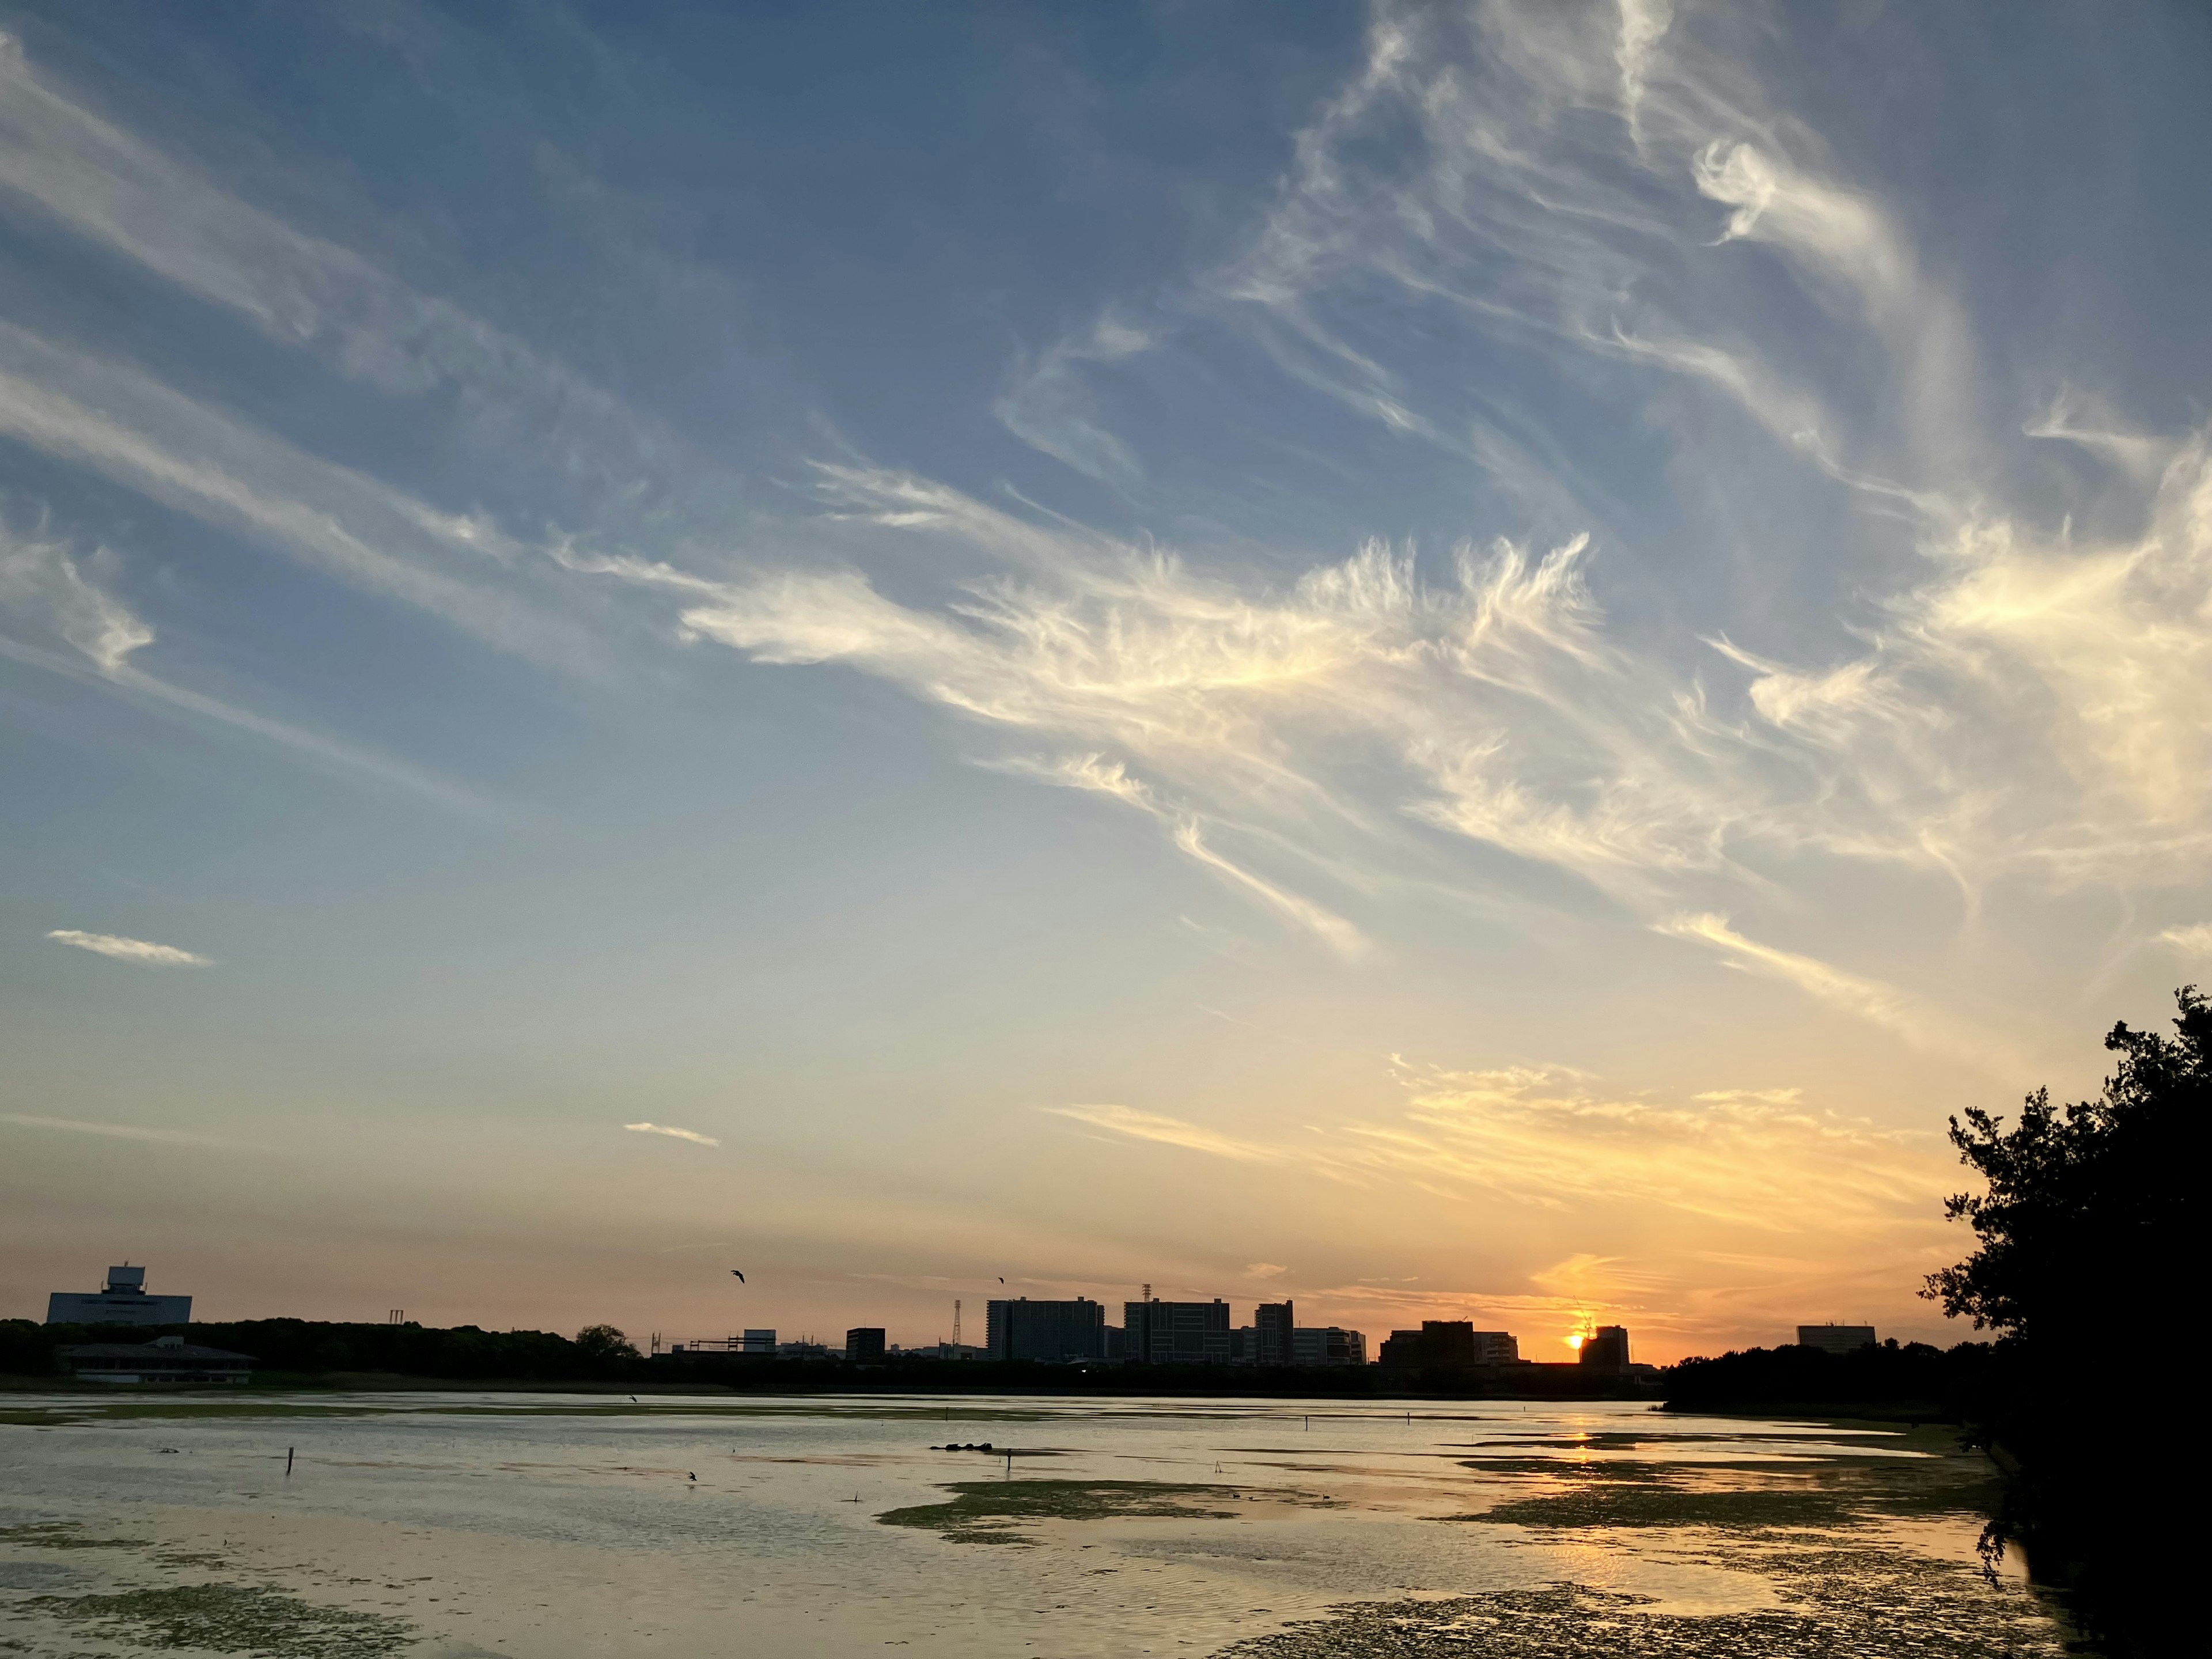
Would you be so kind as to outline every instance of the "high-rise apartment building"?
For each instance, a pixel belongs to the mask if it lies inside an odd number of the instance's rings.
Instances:
[[[1625,1372],[1630,1365],[1629,1334],[1626,1327],[1603,1325],[1585,1337],[1578,1350],[1577,1361],[1583,1366],[1610,1372]]]
[[[1106,1359],[1108,1353],[1103,1304],[1080,1297],[1070,1300],[995,1299],[988,1303],[986,1352],[992,1359],[1056,1362]]]
[[[883,1364],[885,1358],[886,1333],[883,1328],[859,1328],[847,1330],[844,1356],[848,1364]]]
[[[1832,1353],[1849,1353],[1863,1347],[1877,1346],[1876,1328],[1866,1325],[1847,1325],[1824,1323],[1818,1325],[1800,1325],[1797,1328],[1797,1346],[1815,1348]]]
[[[1211,1302],[1131,1301],[1125,1304],[1124,1345],[1126,1359],[1133,1364],[1228,1364],[1231,1349],[1229,1307],[1218,1297]]]
[[[1256,1307],[1252,1333],[1253,1350],[1249,1357],[1252,1363],[1265,1366],[1282,1366],[1297,1363],[1293,1352],[1293,1332],[1295,1326],[1293,1304],[1288,1300],[1279,1304],[1261,1304]]]

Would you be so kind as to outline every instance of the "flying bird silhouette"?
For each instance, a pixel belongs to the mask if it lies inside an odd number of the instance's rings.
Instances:
[[[740,1270],[732,1269],[732,1275],[738,1278],[741,1283],[745,1283],[745,1277]]]
[[[998,1276],[998,1282],[1003,1285],[1006,1282],[1003,1276]]]

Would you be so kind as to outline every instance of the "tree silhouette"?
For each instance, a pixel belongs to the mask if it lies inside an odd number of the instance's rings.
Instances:
[[[576,1347],[591,1361],[611,1366],[627,1361],[635,1361],[641,1357],[623,1331],[609,1324],[598,1324],[580,1329],[574,1339]]]
[[[2193,985],[2179,990],[2173,1037],[2116,1024],[2105,1046],[2123,1057],[2097,1099],[2054,1109],[2046,1089],[2028,1097],[2017,1125],[1977,1108],[1950,1121],[1950,1138],[1986,1190],[1952,1196],[1946,1213],[1971,1225],[1978,1246],[1966,1260],[1929,1276],[1923,1294],[2000,1335],[1998,1382],[1980,1413],[1982,1437],[2009,1471],[2005,1503],[1983,1540],[1991,1559],[2010,1540],[2023,1545],[2039,1576],[2070,1588],[2081,1621],[2116,1654],[2160,1647],[2179,1584],[2179,1534],[2162,1523],[2174,1482],[2160,1447],[2131,1443],[2129,1428],[2145,1390],[2182,1384],[2192,1305],[2183,1281],[2200,1255],[2201,1128],[2212,1091],[2212,1009]]]

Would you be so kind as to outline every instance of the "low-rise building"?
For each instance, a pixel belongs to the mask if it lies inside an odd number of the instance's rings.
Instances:
[[[1302,1367],[1365,1364],[1367,1357],[1364,1333],[1342,1328],[1295,1328],[1291,1333],[1291,1364]]]
[[[885,1358],[885,1330],[881,1328],[855,1328],[847,1331],[844,1357],[849,1364],[882,1364]]]
[[[1517,1342],[1510,1333],[1500,1331],[1476,1331],[1468,1321],[1425,1321],[1419,1331],[1397,1330],[1382,1344],[1379,1357],[1382,1365],[1401,1368],[1461,1369],[1519,1364]]]
[[[148,1326],[180,1325],[190,1322],[191,1301],[191,1296],[152,1296],[144,1292],[145,1267],[125,1265],[109,1267],[102,1290],[96,1293],[54,1292],[50,1295],[46,1324],[108,1324]]]
[[[1816,1325],[1801,1325],[1797,1327],[1796,1346],[1820,1349],[1831,1353],[1849,1353],[1862,1348],[1878,1345],[1876,1328],[1869,1325],[1844,1325],[1830,1322]]]
[[[114,1384],[243,1384],[248,1382],[254,1356],[185,1343],[181,1337],[165,1336],[149,1344],[107,1343],[66,1346],[58,1350],[58,1357],[68,1371],[80,1380]]]

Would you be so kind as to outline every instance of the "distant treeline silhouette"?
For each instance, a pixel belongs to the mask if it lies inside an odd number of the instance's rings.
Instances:
[[[279,1318],[155,1328],[99,1325],[40,1325],[21,1320],[0,1322],[0,1373],[48,1377],[60,1370],[56,1350],[80,1343],[146,1343],[166,1334],[193,1344],[253,1355],[257,1374],[374,1374],[459,1381],[610,1382],[644,1378],[648,1364],[618,1330],[608,1326],[590,1327],[573,1339],[537,1331],[491,1332],[472,1326],[439,1329],[416,1324],[356,1324]]]
[[[333,1322],[281,1318],[156,1328],[42,1324],[0,1320],[0,1375],[51,1379],[64,1373],[58,1350],[80,1343],[143,1343],[164,1335],[254,1356],[254,1381],[265,1386],[377,1386],[380,1381],[714,1389],[749,1392],[920,1392],[1274,1396],[1322,1400],[1352,1399],[1590,1398],[1638,1391],[1614,1378],[1571,1364],[1519,1367],[1506,1372],[1391,1370],[1375,1366],[1267,1367],[1208,1365],[1093,1366],[889,1356],[884,1364],[854,1366],[836,1359],[700,1355],[647,1360],[612,1326],[590,1327],[573,1340],[547,1332]]]
[[[1795,1346],[1731,1352],[1716,1358],[1688,1358],[1668,1369],[1664,1378],[1665,1401],[1669,1410],[1781,1406],[1811,1410],[1826,1406],[1845,1410],[1881,1406],[1884,1416],[1924,1417],[1931,1420],[1968,1421],[1987,1400],[2000,1360],[1991,1343],[1963,1342],[1948,1350],[1921,1343],[1900,1344],[1893,1340],[1843,1354]]]

